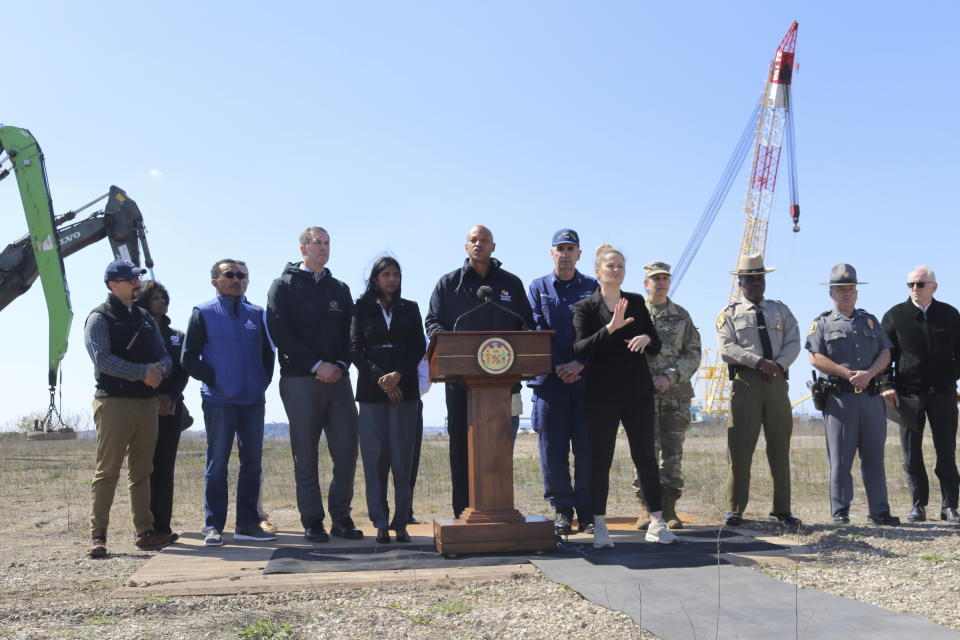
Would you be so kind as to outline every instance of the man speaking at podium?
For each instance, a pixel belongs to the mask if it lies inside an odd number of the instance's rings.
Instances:
[[[428,336],[441,331],[513,331],[533,328],[533,323],[524,285],[519,278],[501,267],[501,262],[491,256],[496,247],[492,232],[482,225],[476,225],[468,232],[465,245],[467,256],[462,267],[441,277],[432,294],[425,320],[425,328]],[[446,383],[447,423],[452,486],[452,504],[454,517],[458,518],[469,503],[467,432],[467,388],[457,383]],[[520,392],[519,382],[513,392]]]

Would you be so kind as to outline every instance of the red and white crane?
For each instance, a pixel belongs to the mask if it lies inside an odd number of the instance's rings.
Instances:
[[[672,288],[675,292],[713,222],[751,146],[753,150],[753,161],[747,188],[744,210],[746,218],[737,258],[756,253],[765,254],[768,225],[772,209],[781,156],[785,146],[789,162],[790,204],[789,211],[793,223],[792,230],[798,233],[800,209],[798,200],[791,92],[798,24],[794,21],[782,40],[770,65],[764,89],[722,177],[674,271]],[[718,352],[710,363],[705,352],[705,363],[698,376],[706,384],[702,413],[718,415],[728,413],[730,387],[726,367]],[[729,303],[740,299],[740,290],[735,276],[730,284]]]

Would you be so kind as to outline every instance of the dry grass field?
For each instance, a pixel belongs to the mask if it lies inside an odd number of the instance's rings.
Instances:
[[[125,487],[121,481],[112,515],[110,538],[111,560],[97,562],[84,558],[94,449],[93,441],[34,442],[5,433],[0,440],[0,525],[4,541],[0,546],[0,638],[276,638],[327,637],[322,631],[298,632],[321,619],[311,595],[169,599],[117,604],[109,594],[151,556],[134,548]],[[797,584],[853,597],[898,611],[919,613],[960,632],[960,528],[932,522],[893,528],[867,527],[862,489],[856,473],[851,526],[841,528],[830,525],[823,435],[815,423],[798,427],[793,440],[792,464],[794,511],[808,525],[796,542],[816,551],[817,562],[757,569]],[[679,509],[703,522],[718,522],[723,514],[726,467],[725,437],[721,429],[695,430],[688,436],[684,466],[687,485]],[[287,530],[299,530],[288,441],[268,438],[264,456],[264,502],[274,522]],[[415,501],[415,513],[421,521],[450,515],[450,500],[446,438],[437,436],[425,438]],[[187,438],[182,442],[178,458],[174,530],[198,531],[202,524],[203,439]],[[514,456],[517,507],[524,513],[552,515],[542,495],[536,436],[520,434]],[[546,593],[571,607],[582,606],[589,625],[628,637],[642,636],[622,615],[594,606],[540,578],[520,581],[510,587],[531,594]],[[622,433],[611,475],[610,516],[635,514],[631,464]],[[902,515],[910,508],[894,430],[887,442],[887,474],[893,513]],[[769,511],[771,488],[761,443],[755,458],[751,504],[746,517],[759,519]],[[464,605],[475,609],[485,593],[501,591],[501,586],[480,584],[473,588],[449,587]],[[367,525],[362,473],[357,469],[353,515],[358,524]],[[368,637],[420,637],[416,623],[406,631],[385,630]],[[484,601],[490,612],[515,609],[518,595],[507,602]],[[417,599],[451,599],[441,587],[425,588]],[[285,616],[292,626],[268,629],[254,625]],[[434,626],[424,625],[422,637],[436,637],[442,615],[433,612]],[[216,620],[213,630],[191,632],[203,619]],[[330,464],[321,457],[321,482],[329,481]],[[523,637],[553,637],[548,629],[541,635],[526,633]],[[770,531],[773,525],[756,522],[755,528]],[[930,494],[939,495],[934,477]],[[357,596],[340,597],[350,603]],[[483,637],[452,634],[448,637]]]

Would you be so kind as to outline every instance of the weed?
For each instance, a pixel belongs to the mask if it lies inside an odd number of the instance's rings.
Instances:
[[[473,606],[456,600],[445,600],[432,609],[436,612],[446,614],[451,614],[468,612],[473,610]]]
[[[113,614],[101,614],[86,621],[87,623],[97,625],[113,625],[118,624],[119,621],[117,619]]]
[[[238,638],[245,640],[289,640],[293,638],[293,630],[289,624],[285,622],[279,622],[272,620],[258,620],[241,628],[238,632]]]
[[[936,564],[945,562],[949,559],[938,553],[927,553],[920,556],[922,559],[930,561]]]
[[[432,622],[431,618],[427,616],[415,615],[409,618],[411,622],[425,626],[430,626]]]

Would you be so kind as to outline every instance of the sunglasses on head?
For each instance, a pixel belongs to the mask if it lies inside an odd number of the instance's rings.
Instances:
[[[914,288],[914,287],[922,289],[928,283],[924,281],[918,281],[916,282],[908,282],[907,284],[908,288]]]
[[[245,273],[241,272],[228,271],[224,271],[220,276],[228,279],[232,279],[243,280],[249,276]]]

